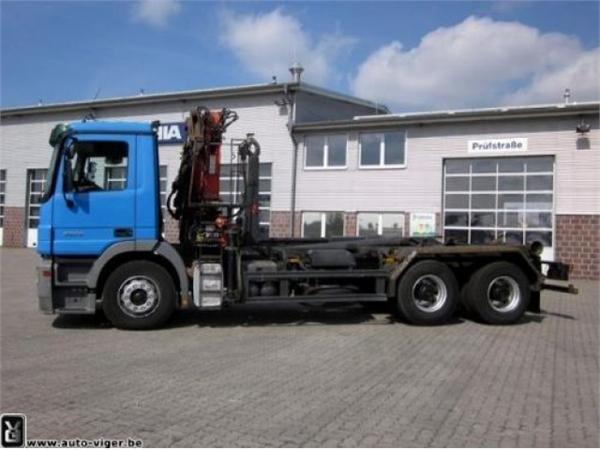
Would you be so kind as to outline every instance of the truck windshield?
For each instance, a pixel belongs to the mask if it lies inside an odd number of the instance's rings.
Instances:
[[[54,147],[47,175],[47,181],[45,185],[44,191],[41,198],[42,203],[46,202],[51,196],[54,189],[56,175],[59,158],[61,152],[62,142],[58,142]]]

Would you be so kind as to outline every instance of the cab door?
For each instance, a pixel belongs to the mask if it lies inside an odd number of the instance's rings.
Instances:
[[[119,241],[133,240],[135,232],[136,154],[136,140],[134,135],[91,134],[77,136],[61,165],[54,198],[53,219],[53,247],[55,255],[99,255],[109,246]],[[70,166],[72,186],[65,186],[65,177],[66,164]]]

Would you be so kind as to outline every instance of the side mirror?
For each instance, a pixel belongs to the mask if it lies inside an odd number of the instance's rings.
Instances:
[[[50,136],[49,141],[50,146],[55,147],[64,137],[69,130],[69,125],[64,123],[60,123],[55,126],[51,132]]]

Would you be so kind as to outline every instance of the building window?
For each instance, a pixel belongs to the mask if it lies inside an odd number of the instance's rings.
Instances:
[[[121,190],[125,189],[126,185],[127,175],[127,167],[121,166],[106,166],[106,175],[104,185],[104,190]]]
[[[554,157],[534,157],[481,158],[475,159],[447,160],[444,165],[444,240],[452,239],[458,243],[480,244],[496,241],[512,244],[529,244],[538,240],[550,249],[553,245],[553,207]]]
[[[347,137],[344,135],[331,135],[327,136],[310,136],[305,139],[305,168],[311,169],[314,168],[346,168]]]
[[[272,163],[260,163],[259,170],[259,229],[262,237],[265,238],[269,236],[270,222],[271,188],[272,174]],[[222,164],[220,170],[220,192],[221,200],[225,203],[239,204],[242,200],[242,195],[244,186],[243,181],[242,174],[238,172],[238,165],[234,164]]]
[[[375,236],[398,237],[402,237],[404,234],[404,230],[405,218],[404,214],[394,213],[359,213],[357,216],[357,236]]]
[[[6,169],[0,169],[0,228],[3,228],[4,214],[5,199],[6,183]]]
[[[45,188],[47,173],[47,169],[28,169],[28,175],[27,222],[27,229],[37,229],[39,222],[39,218],[41,201]]]
[[[344,235],[344,216],[342,212],[305,212],[302,216],[302,236],[306,238],[321,238],[338,237]]]
[[[406,167],[406,151],[405,147],[406,137],[404,132],[385,132],[383,133],[361,133],[359,139],[360,143],[359,168]]]
[[[125,142],[103,141],[78,141],[75,147],[75,154],[71,161],[73,173],[73,183],[75,190],[79,192],[124,190],[127,186],[128,156],[128,147]]]

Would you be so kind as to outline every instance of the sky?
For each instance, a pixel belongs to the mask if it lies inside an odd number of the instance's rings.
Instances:
[[[572,101],[600,100],[599,1],[497,1],[341,2],[211,2],[172,0],[114,1],[29,1],[0,0],[0,106],[7,107],[136,95],[143,89],[146,94],[271,82],[273,75],[281,82],[290,81],[289,66],[297,60],[305,69],[303,79],[313,84],[387,105],[393,111],[419,111],[562,102],[564,88],[570,88]]]

